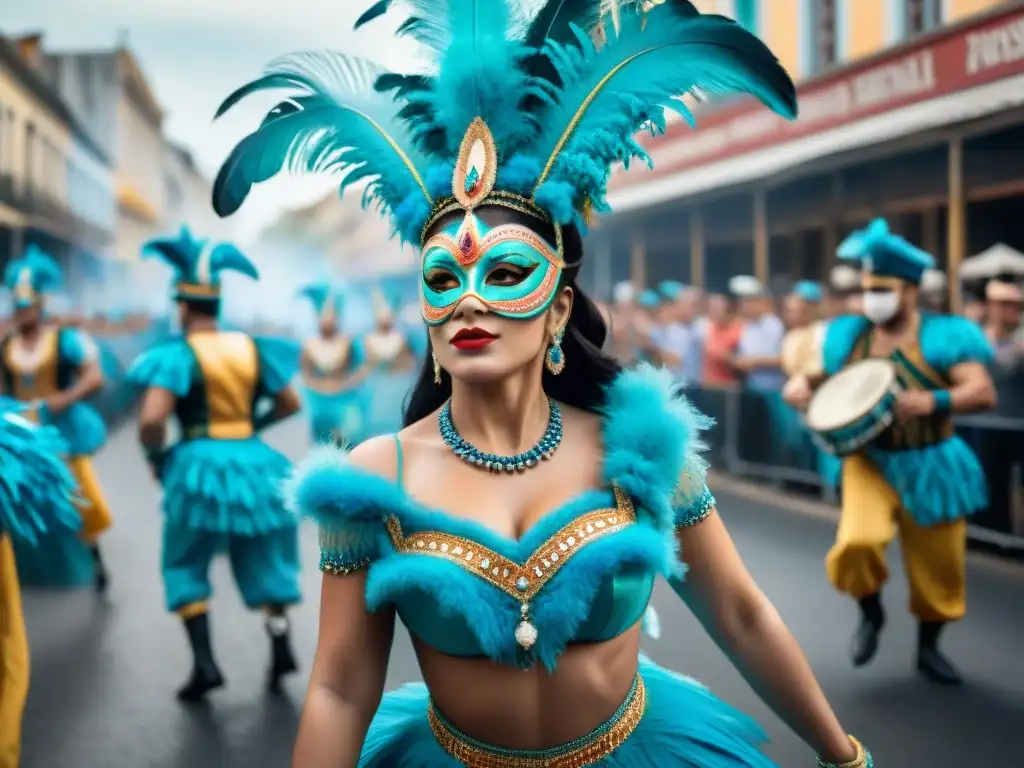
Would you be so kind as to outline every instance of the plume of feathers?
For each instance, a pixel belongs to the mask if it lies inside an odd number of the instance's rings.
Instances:
[[[223,103],[218,116],[251,92],[282,88],[294,91],[230,154],[214,185],[214,208],[223,216],[237,210],[252,187],[286,167],[294,171],[345,170],[345,184],[367,179],[364,204],[375,202],[389,214],[399,237],[414,242],[433,204],[450,195],[451,171],[464,132],[475,117],[481,117],[493,133],[499,156],[498,188],[529,196],[558,223],[585,225],[588,213],[606,211],[605,191],[614,163],[650,159],[633,137],[641,130],[663,131],[667,108],[693,123],[683,95],[750,94],[787,119],[796,116],[795,86],[765,44],[729,18],[700,14],[689,0],[547,0],[531,16],[519,0],[405,0],[410,14],[400,25],[397,34],[417,40],[430,59],[424,73],[394,74],[341,54],[304,54],[276,61],[261,78],[237,90]],[[379,0],[359,17],[357,28],[384,15],[399,3]]]
[[[30,273],[33,289],[39,293],[49,293],[60,289],[63,283],[63,273],[56,261],[33,243],[26,247],[22,258],[9,262],[5,269],[4,280],[7,287],[12,289],[20,281],[23,270],[28,269]]]
[[[322,313],[326,304],[330,300],[340,303],[340,293],[327,282],[318,282],[303,287],[296,293],[299,297],[309,300],[318,314]]]

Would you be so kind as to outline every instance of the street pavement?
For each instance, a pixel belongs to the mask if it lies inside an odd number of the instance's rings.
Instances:
[[[158,494],[128,429],[122,429],[97,459],[97,467],[117,518],[116,528],[103,539],[113,583],[106,600],[87,592],[27,592],[25,606],[33,657],[33,680],[26,714],[23,768],[286,768],[289,760],[316,640],[319,587],[315,530],[303,530],[305,604],[293,612],[294,640],[303,673],[288,681],[283,695],[266,694],[263,683],[269,652],[261,617],[243,609],[225,562],[215,564],[214,643],[229,685],[200,707],[183,707],[173,696],[191,668],[185,638],[177,620],[164,612],[158,565],[160,524]],[[718,490],[719,507],[749,568],[798,639],[844,726],[872,747],[879,768],[972,768],[985,765],[1011,765],[1024,752],[1024,567],[973,555],[969,567],[970,611],[966,620],[949,631],[946,647],[959,664],[969,684],[959,689],[934,688],[913,673],[915,626],[903,609],[907,599],[896,547],[891,551],[894,580],[885,597],[890,619],[879,655],[870,667],[855,672],[847,661],[846,644],[855,620],[854,607],[827,586],[822,562],[833,532],[831,522]],[[726,700],[755,716],[772,736],[771,755],[782,768],[814,765],[810,751],[760,702],[669,589],[661,585],[653,598],[664,630],[660,641],[645,640],[645,651],[659,663],[697,677]],[[393,651],[387,687],[419,678],[408,637],[400,629]],[[294,459],[303,456],[308,431],[298,419],[271,430],[269,440]]]

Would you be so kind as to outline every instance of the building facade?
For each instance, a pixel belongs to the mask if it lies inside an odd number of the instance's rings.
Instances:
[[[113,178],[110,158],[43,75],[30,51],[23,51],[18,42],[0,37],[0,266],[20,254],[27,244],[35,243],[58,259],[69,272],[69,282],[83,277],[74,270],[83,264],[82,257],[109,251],[113,240]]]
[[[701,2],[704,11],[730,13],[762,37],[797,79],[800,116],[793,122],[783,121],[748,99],[698,110],[696,131],[677,121],[661,136],[645,142],[655,162],[655,172],[616,172],[608,199],[616,213],[592,237],[599,257],[588,278],[599,286],[630,277],[641,283],[672,277],[721,290],[731,274],[752,273],[781,287],[797,277],[821,277],[828,267],[841,236],[875,216],[884,215],[906,236],[932,251],[951,272],[967,256],[1000,240],[1021,249],[1024,235],[1011,212],[1024,190],[1024,4],[973,0],[763,0],[759,3]]]

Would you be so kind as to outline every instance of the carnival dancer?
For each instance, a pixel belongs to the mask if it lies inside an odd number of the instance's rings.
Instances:
[[[61,457],[67,450],[67,445],[55,427],[35,425],[26,418],[29,406],[0,396],[0,768],[17,768],[20,764],[22,719],[28,691],[30,673],[29,650],[21,602],[20,590],[12,539],[28,547],[38,545],[43,538],[60,535],[73,537],[81,528],[81,519],[74,504],[75,480]]]
[[[108,573],[100,549],[99,536],[112,525],[112,517],[91,460],[106,442],[107,430],[99,411],[87,400],[105,385],[98,350],[90,336],[81,329],[48,322],[45,313],[45,297],[59,288],[64,278],[58,265],[35,246],[27,247],[24,257],[8,264],[4,280],[14,299],[14,329],[0,343],[0,388],[7,395],[32,406],[27,414],[38,422],[55,426],[68,446],[67,461],[79,487],[81,530],[73,536],[63,531],[44,537],[32,549],[15,541],[20,577],[23,585],[69,587],[92,583],[100,593],[108,588]]]
[[[405,333],[397,326],[395,307],[378,287],[372,292],[375,327],[363,336],[362,342],[366,357],[366,363],[370,369],[362,394],[366,399],[366,426],[364,436],[369,437],[396,431],[401,427],[402,406],[416,379],[416,357]]]
[[[319,645],[295,753],[296,768],[597,765],[629,768],[767,766],[760,728],[689,679],[639,657],[640,623],[656,573],[664,572],[766,698],[825,759],[854,766],[871,764],[862,747],[844,734],[789,633],[741,564],[704,485],[698,433],[707,421],[676,395],[671,376],[646,367],[627,373],[600,351],[607,329],[576,281],[582,258],[581,226],[603,209],[611,165],[642,153],[632,136],[647,125],[662,125],[662,106],[693,90],[750,92],[787,117],[795,113],[795,88],[770,51],[735,22],[678,1],[623,10],[598,51],[596,31],[577,3],[548,2],[531,18],[512,0],[463,0],[449,3],[415,3],[416,17],[400,27],[433,48],[432,74],[403,78],[341,54],[308,54],[277,62],[266,77],[242,88],[226,102],[288,81],[300,89],[234,150],[215,184],[215,207],[223,216],[239,208],[251,187],[280,167],[325,169],[324,157],[370,181],[367,195],[391,215],[396,232],[421,246],[421,296],[431,347],[398,434],[369,440],[348,453],[325,447],[298,473],[292,492],[295,505],[321,522],[323,585]],[[382,696],[396,612],[412,633],[425,682]],[[691,562],[686,582],[676,555],[679,543]]]
[[[924,313],[918,310],[918,288],[924,271],[934,265],[933,257],[890,232],[885,220],[878,219],[840,244],[839,258],[861,263],[864,316],[840,316],[831,322],[826,333],[822,376],[799,372],[786,385],[787,402],[804,408],[815,384],[864,358],[887,358],[895,364],[899,381],[905,389],[896,402],[897,422],[864,450],[842,460],[842,514],[835,543],[825,561],[833,587],[857,600],[861,616],[851,646],[852,663],[859,668],[874,658],[885,619],[880,592],[889,575],[884,551],[898,533],[910,589],[910,611],[919,621],[917,669],[932,682],[958,684],[961,675],[939,649],[938,639],[946,624],[963,618],[966,608],[965,564],[966,517],[986,507],[988,495],[985,475],[974,453],[954,432],[952,415],[987,410],[995,405],[995,390],[985,366],[993,357],[992,349],[977,324],[959,317]]]
[[[297,522],[283,504],[279,486],[290,470],[290,461],[259,439],[259,432],[297,412],[300,400],[289,384],[298,369],[299,348],[285,339],[254,338],[242,332],[218,329],[222,272],[235,271],[257,280],[257,269],[231,244],[197,240],[184,228],[179,236],[149,240],[143,252],[163,258],[175,271],[174,295],[184,335],[158,343],[132,363],[128,378],[146,388],[141,408],[139,438],[154,475],[162,485],[164,521],[162,567],[167,607],[182,619],[194,656],[193,674],[177,694],[183,701],[195,701],[224,683],[211,646],[208,602],[212,593],[208,571],[213,556],[226,549],[242,599],[250,609],[264,609],[271,645],[269,684],[276,688],[281,677],[298,669],[290,646],[287,608],[300,601]],[[167,447],[167,422],[173,414],[178,423],[179,440]]]
[[[326,281],[305,286],[298,294],[309,300],[317,314],[318,334],[304,342],[301,365],[304,387],[304,399],[310,415],[313,445],[328,442],[343,444],[356,441],[362,432],[365,422],[359,387],[366,373],[362,371],[365,356],[361,340],[342,332],[341,325],[343,301],[341,292]]]

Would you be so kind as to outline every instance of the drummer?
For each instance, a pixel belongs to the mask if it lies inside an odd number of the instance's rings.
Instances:
[[[884,550],[899,533],[910,591],[910,611],[919,621],[917,668],[930,682],[960,684],[958,669],[939,651],[938,640],[944,626],[965,616],[965,585],[966,517],[988,506],[986,477],[975,455],[953,431],[952,414],[983,411],[994,407],[996,394],[985,365],[993,359],[993,350],[977,325],[960,317],[919,312],[918,293],[923,273],[934,265],[933,257],[890,232],[885,220],[878,219],[840,244],[839,258],[860,263],[864,316],[840,316],[829,325],[824,344],[824,375],[797,374],[788,381],[783,395],[795,408],[807,405],[815,386],[855,361],[869,357],[892,359],[906,390],[897,398],[895,425],[873,441],[866,450],[843,459],[841,517],[835,542],[825,561],[832,586],[858,601],[861,619],[851,645],[853,666],[861,667],[874,658],[885,619],[880,592],[889,574]]]

